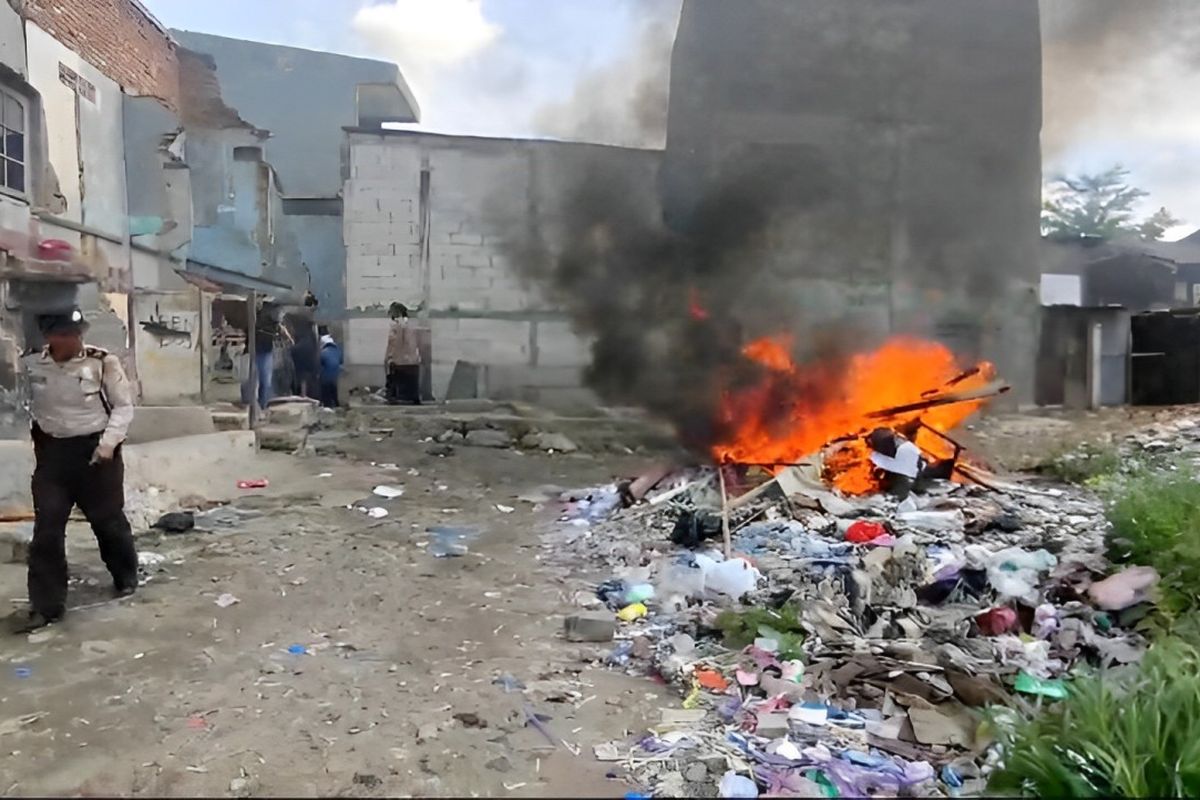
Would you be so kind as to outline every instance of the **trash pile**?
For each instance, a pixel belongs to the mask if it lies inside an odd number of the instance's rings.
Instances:
[[[991,738],[985,708],[1063,698],[1073,671],[1084,664],[1104,667],[1138,662],[1147,644],[1131,627],[1149,611],[1148,594],[1159,576],[1145,567],[1111,575],[1102,553],[1105,524],[1101,502],[1083,491],[1032,480],[989,479],[986,486],[937,481],[901,502],[885,494],[849,498],[829,489],[810,464],[789,467],[758,487],[726,500],[720,487],[726,480],[715,468],[657,469],[635,481],[563,494],[562,525],[546,538],[547,557],[577,564],[584,559],[605,564],[613,578],[575,601],[584,608],[567,619],[565,634],[572,641],[613,643],[603,658],[613,667],[667,681],[681,696],[681,708],[665,709],[660,723],[634,740],[611,742],[595,750],[600,760],[622,762],[634,780],[654,796],[755,797],[761,794],[820,797],[877,795],[957,796],[981,793],[1001,754]]]

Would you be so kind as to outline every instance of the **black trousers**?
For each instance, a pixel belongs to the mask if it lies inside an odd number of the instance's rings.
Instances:
[[[291,383],[292,394],[296,396],[318,399],[319,383],[316,351],[303,346],[293,346],[291,353],[293,372]]]
[[[323,407],[330,408],[339,408],[338,388],[338,384],[336,380],[332,381],[322,380],[320,384],[320,400]]]
[[[137,586],[138,562],[131,527],[124,513],[123,462],[119,446],[111,461],[94,465],[89,463],[101,435],[66,438],[52,438],[35,426],[33,433],[36,463],[32,484],[35,517],[33,538],[28,557],[28,593],[33,610],[51,618],[60,616],[65,610],[68,576],[65,548],[66,526],[73,507],[78,506],[90,524],[98,542],[101,556],[118,590]]]
[[[392,404],[420,404],[420,364],[410,365],[393,365],[389,367],[387,378],[387,401]]]

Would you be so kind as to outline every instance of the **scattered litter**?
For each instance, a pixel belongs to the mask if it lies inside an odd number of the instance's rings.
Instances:
[[[1075,666],[1136,663],[1147,644],[1119,611],[1153,598],[1153,578],[1147,574],[1113,575],[1118,592],[1091,577],[1104,574],[1104,508],[1094,496],[1072,488],[1045,490],[969,467],[979,484],[929,480],[901,500],[883,492],[845,497],[827,482],[829,462],[815,457],[766,479],[742,467],[671,469],[658,465],[645,476],[609,486],[531,493],[521,499],[560,509],[559,525],[545,536],[542,561],[577,566],[583,559],[597,562],[613,576],[591,592],[570,592],[573,604],[594,610],[574,614],[564,625],[568,640],[611,644],[598,656],[609,668],[662,679],[681,700],[641,739],[596,747],[597,759],[628,763],[641,793],[655,796],[919,796],[975,793],[985,779],[979,770],[1000,756],[979,730],[985,708],[1011,703],[1011,693],[1061,700]]]
[[[426,529],[430,536],[429,552],[436,558],[460,557],[469,554],[469,547],[468,543],[478,536],[478,531],[468,528],[445,526],[437,526]]]
[[[405,491],[403,487],[390,486],[386,485],[378,485],[373,490],[374,495],[387,499],[394,499],[402,496]]]
[[[1041,696],[1053,699],[1065,699],[1068,695],[1068,691],[1064,682],[1060,680],[1051,680],[1039,678],[1023,671],[1017,675],[1014,685],[1014,689],[1022,693]]]
[[[372,507],[366,510],[366,512],[369,517],[373,519],[381,519],[387,517],[389,513],[387,509],[380,507]]]
[[[188,532],[195,527],[195,514],[191,510],[181,512],[170,512],[160,517],[152,527],[170,534],[176,534]]]
[[[722,777],[718,790],[720,798],[758,798],[759,794],[758,788],[755,782],[730,770]]]
[[[1088,596],[1097,607],[1109,611],[1120,611],[1150,599],[1159,579],[1157,571],[1151,567],[1135,566],[1123,570],[1101,581],[1092,584],[1088,590]]]
[[[502,513],[506,514],[510,514],[514,512],[516,508],[500,504],[496,504],[495,508]]]
[[[620,620],[627,622],[631,622],[644,617],[648,615],[648,610],[643,603],[633,603],[620,610],[617,615]]]
[[[493,684],[502,687],[505,693],[524,691],[526,687],[520,680],[509,674],[503,674],[493,680]]]
[[[858,544],[868,543],[889,535],[885,526],[879,522],[860,520],[851,524],[847,530],[845,537],[847,541]]]
[[[227,608],[233,605],[240,603],[240,599],[230,593],[223,593],[216,599],[215,604],[221,608]]]
[[[267,488],[269,485],[269,480],[265,478],[261,478],[259,479],[250,479],[237,481],[237,488],[245,490],[250,489],[258,489]]]
[[[20,679],[25,679],[31,677],[32,673],[32,668],[25,666],[18,666],[13,669],[14,676]]]
[[[139,551],[137,554],[139,567],[150,567],[159,565],[165,562],[166,558],[164,555],[148,551]]]
[[[301,644],[292,644],[287,649],[287,653],[294,655],[306,655],[308,651],[306,646]]]

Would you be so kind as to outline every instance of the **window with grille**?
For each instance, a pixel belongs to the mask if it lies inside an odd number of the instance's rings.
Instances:
[[[27,159],[26,136],[26,110],[24,101],[0,87],[0,168],[0,185],[12,193],[26,194],[26,171]]]

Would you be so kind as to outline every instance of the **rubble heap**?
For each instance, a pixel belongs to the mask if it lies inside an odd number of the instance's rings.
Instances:
[[[715,468],[658,469],[635,482],[564,494],[563,524],[546,542],[551,558],[604,564],[614,578],[576,601],[593,610],[587,642],[616,638],[607,662],[631,672],[659,676],[678,690],[683,707],[665,710],[660,724],[636,739],[597,747],[597,758],[622,763],[635,780],[656,796],[757,796],[758,792],[797,796],[954,795],[981,792],[1000,755],[988,732],[984,708],[1061,698],[1076,665],[1110,666],[1138,662],[1147,643],[1130,627],[1147,612],[1146,594],[1157,576],[1141,567],[1111,576],[1102,553],[1105,523],[1101,501],[1084,491],[1035,480],[988,480],[985,486],[942,482],[901,502],[881,494],[850,498],[826,487],[810,466],[798,466],[725,504]],[[730,558],[722,552],[723,509],[728,515]]]

